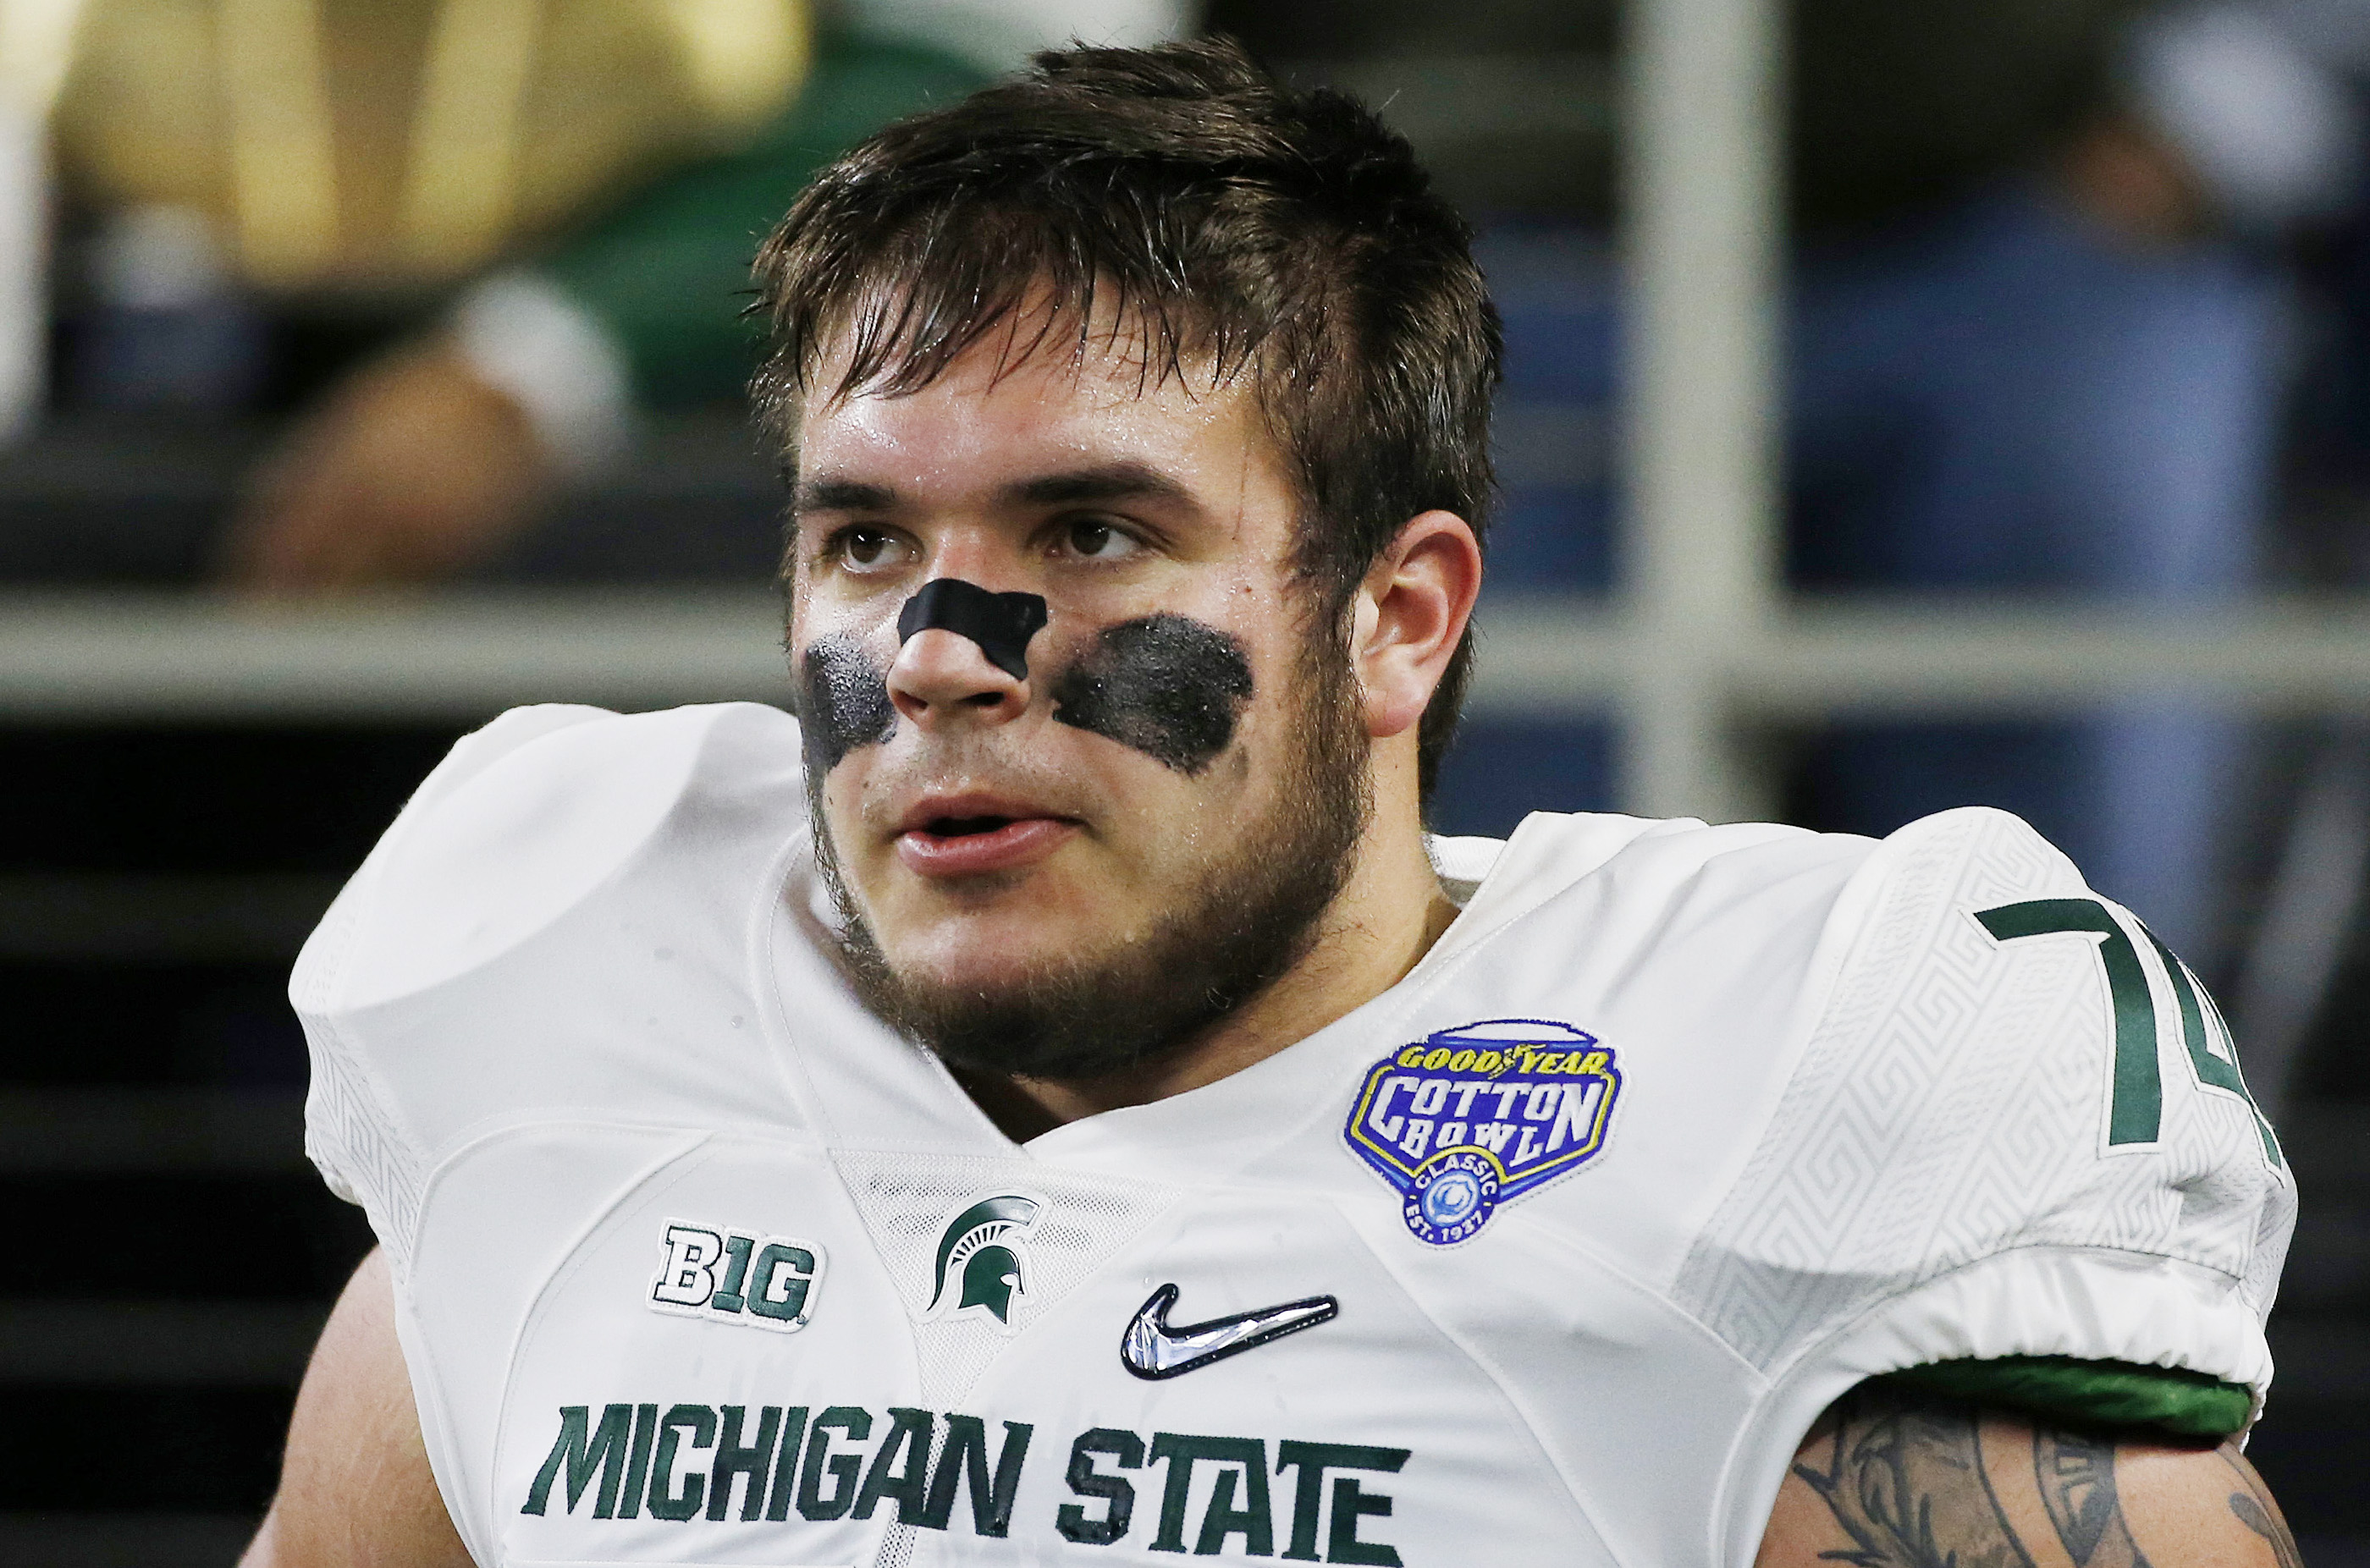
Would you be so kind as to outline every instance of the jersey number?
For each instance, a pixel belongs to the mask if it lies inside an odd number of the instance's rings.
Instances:
[[[2103,939],[2095,945],[2107,979],[2114,1023],[2114,1049],[2108,1138],[2109,1146],[2155,1142],[2159,1135],[2162,1104],[2154,998],[2136,946],[2106,905],[2094,898],[2050,898],[2014,903],[1977,912],[1976,919],[2000,943],[2054,934],[2096,934]],[[2206,1012],[2226,1042],[2232,1038],[2211,998],[2194,981],[2184,964],[2143,924],[2139,927],[2160,960],[2180,1010],[2183,1041],[2199,1084],[2236,1094],[2252,1112],[2268,1158],[2275,1168],[2284,1161],[2272,1127],[2251,1100],[2236,1062],[2235,1045],[2228,1059],[2212,1049]]]

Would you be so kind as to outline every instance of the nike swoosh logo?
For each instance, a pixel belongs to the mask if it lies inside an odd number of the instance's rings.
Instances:
[[[1180,1295],[1178,1285],[1162,1285],[1136,1312],[1122,1336],[1121,1357],[1128,1371],[1141,1379],[1158,1379],[1175,1377],[1335,1318],[1340,1310],[1335,1297],[1315,1297],[1189,1325],[1168,1326],[1166,1314]]]

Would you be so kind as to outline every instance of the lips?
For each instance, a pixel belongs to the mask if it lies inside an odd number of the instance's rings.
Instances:
[[[1018,869],[1045,859],[1081,830],[1076,820],[1048,814],[1028,804],[975,796],[924,800],[905,814],[895,841],[900,861],[910,870],[926,878],[948,879]]]

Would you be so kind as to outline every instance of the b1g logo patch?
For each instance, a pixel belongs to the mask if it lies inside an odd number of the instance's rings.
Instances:
[[[648,1304],[655,1311],[788,1332],[802,1329],[811,1316],[823,1271],[824,1254],[819,1243],[797,1238],[764,1235],[670,1219],[661,1233],[662,1264],[649,1288]]]
[[[1434,1245],[1454,1245],[1476,1235],[1499,1204],[1536,1189],[1580,1166],[1601,1150],[1621,1081],[1613,1051],[1586,1032],[1556,1021],[1499,1018],[1435,1032],[1373,1065],[1364,1079],[1344,1131],[1350,1147],[1402,1196],[1404,1220],[1417,1239]]]

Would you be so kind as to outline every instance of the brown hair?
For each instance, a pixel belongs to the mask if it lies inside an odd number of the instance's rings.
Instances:
[[[996,328],[1017,334],[1007,349],[1021,359],[1066,328],[1083,353],[1099,304],[1144,331],[1147,375],[1183,375],[1185,360],[1207,358],[1220,378],[1248,369],[1269,426],[1303,493],[1298,562],[1334,624],[1375,561],[1412,515],[1441,508],[1485,531],[1493,484],[1488,441],[1490,396],[1500,377],[1501,333],[1460,216],[1433,192],[1407,143],[1345,95],[1279,86],[1232,43],[1217,40],[1143,50],[1077,49],[1038,55],[1030,74],[888,127],[821,172],[760,249],[755,276],[774,346],[753,387],[762,419],[794,450],[797,410],[833,335],[849,333],[852,362],[831,395],[916,391]],[[1426,799],[1455,725],[1473,656],[1469,628],[1421,722],[1421,773]],[[1053,312],[1025,311],[1042,294]]]

